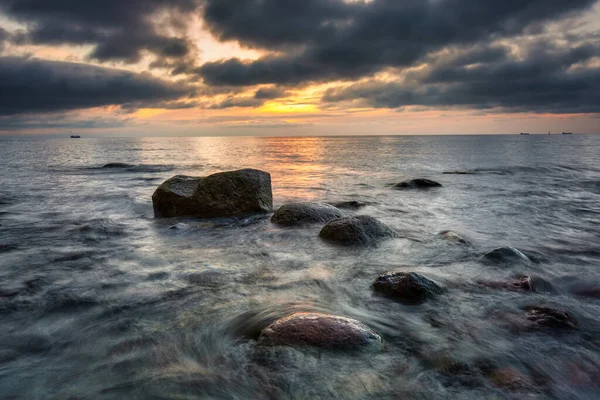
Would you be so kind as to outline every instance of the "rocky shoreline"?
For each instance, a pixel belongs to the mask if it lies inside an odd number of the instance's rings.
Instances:
[[[227,217],[250,217],[254,215],[273,213],[273,203],[270,173],[258,170],[244,169],[216,174],[204,178],[176,176],[160,185],[152,197],[156,217],[195,217],[204,218]],[[368,204],[360,201],[350,201],[334,205],[312,202],[282,204],[272,215],[269,222],[285,230],[320,224],[319,238],[333,246],[376,247],[383,241],[401,238],[401,234],[377,219],[367,215],[354,215],[356,211]],[[262,329],[256,345],[265,346],[313,347],[332,350],[369,349],[382,350],[386,338],[359,321],[342,316],[307,312],[294,313],[278,319]],[[381,295],[389,301],[397,301],[410,306],[417,306],[426,301],[434,301],[450,289],[418,272],[404,270],[383,272],[378,276],[374,276],[371,288],[374,295]],[[526,270],[534,261],[523,252],[513,247],[499,247],[482,254],[478,260],[482,267],[502,268],[518,265],[526,273],[504,281],[477,281],[483,289],[552,293],[551,285],[527,274]],[[519,332],[534,330],[549,330],[563,333],[577,329],[578,323],[569,311],[542,304],[533,304],[525,307],[520,315],[508,315],[506,319],[511,328]],[[495,386],[508,390],[519,390],[530,385],[530,379],[513,369],[501,366],[487,367],[464,365],[452,361],[442,368],[445,374],[456,377],[476,371]],[[395,190],[425,190],[444,187],[439,182],[419,178],[392,185]],[[472,246],[471,242],[455,231],[442,231],[437,234],[451,246]]]

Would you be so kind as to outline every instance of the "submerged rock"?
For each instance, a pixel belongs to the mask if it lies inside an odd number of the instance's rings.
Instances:
[[[573,289],[572,288],[572,293],[577,296],[583,297],[594,298],[600,298],[600,285],[595,285],[597,286],[577,287]]]
[[[443,293],[444,288],[434,281],[420,274],[413,272],[390,272],[379,276],[372,285],[373,289],[377,292],[389,297],[409,302],[421,302],[427,299]]]
[[[506,282],[488,281],[479,281],[478,283],[484,286],[496,289],[502,289],[519,291],[520,290],[527,291],[536,292],[535,286],[530,276],[523,276],[513,281]]]
[[[134,165],[123,163],[107,163],[109,164],[105,164],[102,168],[110,169],[111,168],[129,168],[134,167]]]
[[[216,217],[223,217],[246,216],[254,214],[271,212],[272,206],[272,197],[271,178],[269,173],[252,169],[241,170],[214,174],[207,177],[192,177],[180,175],[170,178],[158,187],[152,197],[155,217],[168,217],[185,216],[209,218]]]
[[[536,306],[530,306],[525,310],[527,311],[526,316],[527,320],[531,322],[533,328],[544,328],[567,329],[574,329],[578,326],[576,320],[566,311],[548,307]]]
[[[391,228],[373,217],[367,216],[358,216],[354,217],[347,217],[333,220],[326,224],[321,230],[319,234],[321,238],[330,242],[342,245],[373,245],[382,240],[397,237],[397,233]]]
[[[531,260],[527,256],[517,249],[512,247],[500,247],[502,248],[497,248],[489,252],[482,256],[481,261],[491,264],[513,264],[517,263],[524,264],[530,264]]]
[[[516,391],[521,390],[529,386],[528,379],[524,375],[512,368],[501,368],[493,370],[489,373],[488,378],[493,385],[500,388],[512,391]]]
[[[431,188],[442,187],[441,184],[432,180],[420,178],[404,181],[394,185],[393,188],[398,189],[427,189]]]
[[[366,206],[370,204],[368,203],[357,201],[346,201],[342,202],[332,203],[333,206],[340,209],[346,209],[357,210]]]
[[[319,313],[311,313],[299,312],[277,320],[262,331],[259,340],[262,344],[272,345],[309,346],[341,350],[371,347],[380,347],[382,343],[381,337],[367,326],[356,320],[338,316]]]
[[[311,223],[325,223],[343,216],[343,213],[337,208],[329,204],[317,203],[289,203],[281,206],[274,214],[271,219],[271,222],[283,226],[296,226]]]
[[[455,171],[446,171],[442,173],[445,175],[472,175],[477,173],[473,171],[469,171],[457,170]]]
[[[466,245],[470,243],[467,240],[457,233],[453,231],[449,230],[445,231],[441,231],[438,235],[449,242]]]

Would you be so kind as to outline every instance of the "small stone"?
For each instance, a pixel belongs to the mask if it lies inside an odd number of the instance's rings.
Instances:
[[[502,247],[492,250],[481,257],[481,261],[490,264],[530,264],[531,260],[527,256],[517,249],[513,247]]]
[[[397,237],[397,233],[394,230],[378,220],[369,216],[357,216],[355,217],[347,217],[333,220],[326,224],[321,230],[319,234],[321,238],[330,242],[342,245],[373,245],[383,240],[391,238]]]
[[[401,182],[393,186],[396,189],[427,189],[441,187],[443,186],[441,184],[430,179],[418,178],[419,179],[414,179]]]
[[[453,243],[466,245],[470,243],[469,242],[456,232],[449,230],[445,231],[439,232],[439,236],[448,241]]]
[[[527,311],[526,316],[527,320],[533,323],[533,327],[542,328],[567,329],[577,329],[577,322],[567,311],[547,307],[535,306],[530,306],[526,309]]]
[[[493,385],[500,388],[505,389],[512,391],[522,390],[528,386],[528,381],[526,377],[519,372],[511,368],[500,368],[502,369],[497,369],[491,372],[488,378]]]
[[[278,225],[287,227],[296,226],[312,223],[325,223],[335,219],[343,217],[343,213],[337,208],[329,204],[317,203],[289,203],[281,206],[274,214],[271,219],[271,222]]]
[[[434,281],[420,274],[413,272],[391,272],[378,276],[372,286],[375,291],[386,296],[409,302],[421,302],[429,298],[434,297],[444,292],[444,288]]]
[[[134,167],[134,165],[123,163],[109,163],[107,164],[106,164],[101,168],[108,169],[127,168],[128,168]]]

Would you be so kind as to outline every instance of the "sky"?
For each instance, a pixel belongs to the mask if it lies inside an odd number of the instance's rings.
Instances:
[[[11,0],[0,0],[0,135],[38,134],[43,135],[81,134],[95,136],[227,136],[465,134],[500,134],[561,132],[600,133],[600,0],[513,0],[491,1],[459,0]]]

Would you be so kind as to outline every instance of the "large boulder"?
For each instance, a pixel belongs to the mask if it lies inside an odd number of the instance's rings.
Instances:
[[[393,188],[402,190],[405,189],[427,189],[439,187],[443,186],[439,183],[429,179],[418,178],[415,179],[404,181],[394,185]]]
[[[271,222],[283,226],[296,226],[311,223],[325,223],[337,218],[341,218],[343,214],[339,209],[329,204],[318,203],[314,203],[293,203],[282,205],[274,214],[271,219]]]
[[[321,238],[330,242],[342,245],[373,245],[382,240],[397,237],[397,233],[391,228],[373,217],[367,216],[358,216],[354,217],[346,217],[333,220],[326,224],[321,230],[319,234]]]
[[[245,216],[262,213],[269,213],[272,209],[272,197],[271,178],[269,173],[252,169],[243,169],[241,170],[214,174],[207,177],[192,177],[180,175],[170,178],[158,187],[152,197],[155,217],[168,217],[187,216],[203,218]]]
[[[381,337],[367,326],[356,320],[338,316],[319,313],[311,313],[299,312],[277,320],[262,331],[259,340],[262,344],[273,345],[302,346],[311,346],[323,348],[342,350],[370,347],[380,348],[382,343]]]
[[[527,256],[517,249],[512,247],[501,247],[490,251],[481,257],[481,261],[485,263],[492,264],[523,264],[527,265],[531,263],[531,260]]]
[[[413,272],[389,272],[377,277],[372,286],[375,291],[389,297],[408,302],[415,303],[421,302],[427,299],[443,293],[444,288],[434,281],[420,274]]]

